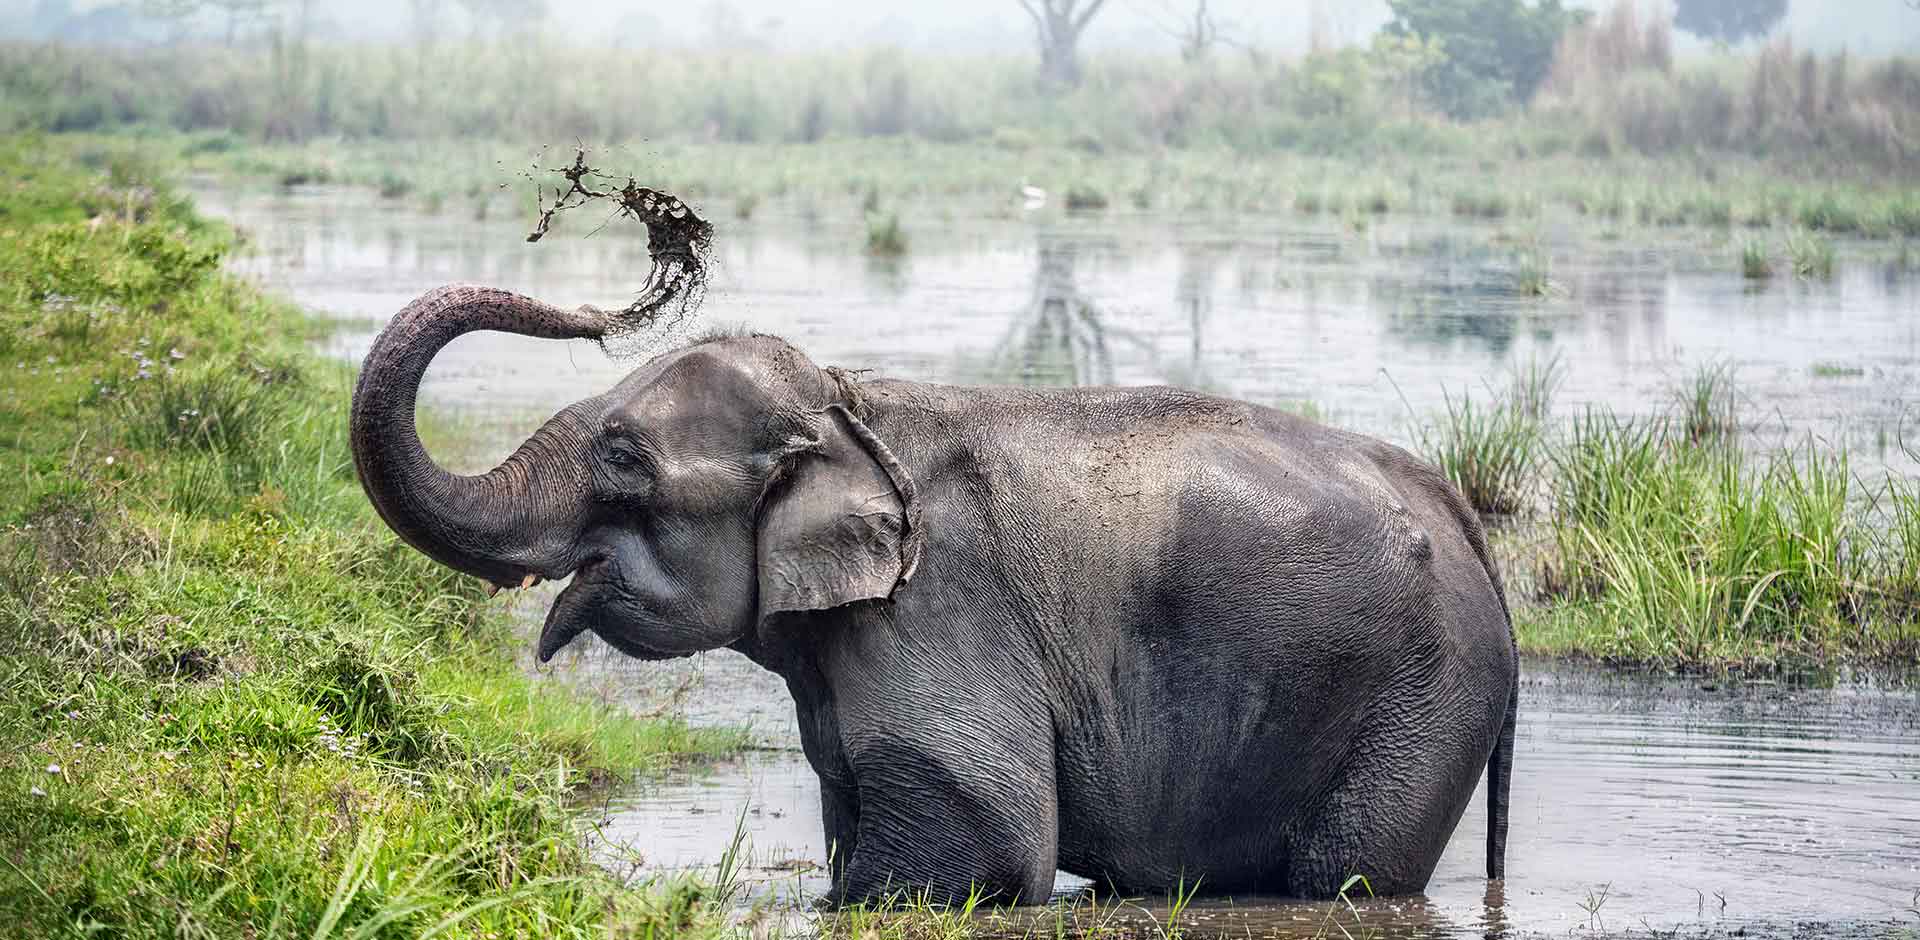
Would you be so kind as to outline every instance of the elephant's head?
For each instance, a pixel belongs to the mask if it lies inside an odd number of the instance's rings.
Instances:
[[[469,330],[497,330],[556,339],[599,338],[608,328],[607,314],[588,306],[569,312],[507,291],[453,285],[430,292],[403,309],[373,343],[353,396],[351,437],[359,478],[380,515],[407,542],[448,566],[505,587],[574,575],[547,615],[537,649],[543,661],[588,628],[630,656],[669,658],[735,643],[772,615],[888,597],[914,573],[919,541],[913,483],[891,453],[864,423],[849,384],[779,339],[759,335],[715,338],[658,356],[606,393],[561,410],[496,469],[480,476],[457,476],[437,466],[423,449],[414,423],[417,387],[434,354]]]

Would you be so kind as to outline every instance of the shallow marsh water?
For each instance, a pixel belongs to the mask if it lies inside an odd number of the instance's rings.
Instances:
[[[1406,442],[1410,423],[1468,389],[1480,395],[1519,361],[1558,354],[1568,369],[1556,413],[1597,405],[1638,416],[1659,413],[1693,364],[1720,360],[1734,367],[1753,446],[1817,437],[1854,448],[1857,469],[1915,470],[1896,444],[1920,374],[1920,278],[1886,260],[1898,246],[1846,244],[1833,281],[1741,280],[1725,236],[1688,228],[1588,234],[1569,221],[1472,226],[1445,219],[1375,219],[1364,227],[1308,217],[1078,218],[951,206],[906,217],[912,252],[897,262],[865,257],[858,203],[850,198],[764,210],[748,223],[718,217],[718,273],[701,325],[740,323],[788,337],[818,360],[899,377],[958,382],[1173,382],[1276,405],[1309,405],[1331,422]],[[1854,680],[1821,687],[1628,678],[1530,662],[1523,692],[1505,895],[1489,897],[1481,875],[1485,804],[1477,794],[1423,899],[1372,903],[1340,926],[1402,936],[1648,931],[1822,935],[1912,933],[1920,917],[1920,701],[1913,690]],[[328,348],[357,359],[383,320],[423,290],[457,279],[508,287],[561,304],[620,302],[645,269],[644,235],[612,227],[585,241],[568,229],[528,247],[521,216],[421,212],[351,190],[248,191],[202,185],[202,206],[239,224],[253,245],[235,268],[306,305],[347,320]],[[817,786],[799,751],[783,683],[729,652],[658,665],[619,660],[591,641],[560,658],[555,672],[644,710],[682,709],[692,721],[751,724],[767,748],[723,767],[683,773],[612,798],[598,820],[610,867],[657,873],[712,864],[741,820],[751,837],[756,891],[801,895],[821,888]],[[437,361],[423,393],[467,434],[446,462],[467,470],[489,465],[555,409],[607,387],[634,364],[610,361],[593,347],[479,333],[458,340]],[[1328,907],[1238,901],[1196,908],[1206,933],[1316,933]],[[1514,291],[1516,259],[1537,241],[1551,256],[1555,295],[1541,300]],[[537,619],[546,596],[517,601]]]

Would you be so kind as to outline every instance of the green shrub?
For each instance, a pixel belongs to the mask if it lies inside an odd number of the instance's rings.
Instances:
[[[1104,211],[1108,205],[1107,197],[1099,190],[1084,184],[1076,184],[1068,188],[1065,198],[1065,206],[1068,211]]]

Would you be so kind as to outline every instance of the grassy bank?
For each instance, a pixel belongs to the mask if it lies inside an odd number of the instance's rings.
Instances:
[[[1785,451],[1761,451],[1743,444],[1738,385],[1725,367],[1703,367],[1674,388],[1666,413],[1637,421],[1591,411],[1559,424],[1549,418],[1558,365],[1523,368],[1509,386],[1475,399],[1463,397],[1424,432],[1423,449],[1494,523],[1496,551],[1504,557],[1520,643],[1529,652],[1671,666],[1791,666],[1854,662],[1910,665],[1920,661],[1920,482],[1894,475],[1871,480],[1855,472],[1845,451],[1811,439]]]
[[[10,138],[0,143],[0,365],[0,440],[0,644],[0,900],[10,936],[247,936],[592,935],[634,902],[588,865],[568,806],[579,793],[628,772],[737,747],[735,738],[622,715],[525,676],[513,663],[514,637],[473,581],[440,569],[390,535],[364,504],[343,439],[349,373],[305,352],[316,326],[298,311],[220,273],[230,235],[198,218],[137,160],[125,154],[86,171],[56,142]]]

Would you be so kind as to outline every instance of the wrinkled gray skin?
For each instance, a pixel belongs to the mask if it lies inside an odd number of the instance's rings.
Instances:
[[[373,345],[354,396],[351,434],[361,481],[382,515],[404,539],[445,564],[504,586],[574,575],[549,612],[538,646],[543,660],[587,629],[629,655],[654,660],[730,646],[786,679],[797,705],[806,756],[820,776],[837,899],[866,899],[903,887],[962,897],[976,884],[1006,901],[1045,899],[1057,867],[1130,892],[1158,893],[1182,880],[1207,892],[1329,897],[1355,872],[1384,894],[1421,891],[1485,767],[1489,775],[1488,877],[1502,877],[1517,663],[1503,597],[1475,516],[1441,475],[1396,447],[1273,410],[1173,388],[966,388],[887,380],[850,383],[772,336],[719,337],[654,358],[607,393],[566,408],[492,473],[462,478],[437,468],[419,444],[412,413],[420,378],[435,352],[460,333],[485,328],[553,338],[598,337],[606,318],[592,307],[569,312],[498,290],[449,286],[405,308]]]

